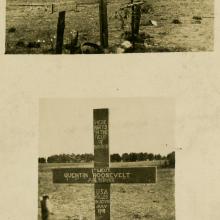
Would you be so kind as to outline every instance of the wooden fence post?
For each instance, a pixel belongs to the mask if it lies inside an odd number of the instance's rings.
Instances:
[[[59,14],[57,26],[57,34],[56,49],[56,54],[62,54],[63,40],[65,25],[65,11],[61,11],[60,13],[59,11]]]
[[[132,44],[134,48],[135,40],[135,33],[134,35],[135,27],[135,7],[136,6],[132,5],[131,9],[132,9],[131,24],[131,32]],[[131,4],[133,4],[133,1],[134,0],[131,0]]]
[[[141,16],[141,6],[140,5],[136,5],[135,8],[135,14],[134,29],[134,33],[135,37],[139,35],[139,31]]]
[[[107,48],[108,46],[108,26],[107,9],[107,0],[99,0],[99,14],[100,30],[100,39],[101,45],[103,48]]]

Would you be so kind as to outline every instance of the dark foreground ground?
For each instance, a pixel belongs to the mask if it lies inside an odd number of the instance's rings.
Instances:
[[[145,0],[152,10],[142,16],[140,31],[146,35],[144,49],[134,52],[161,52],[184,51],[213,51],[213,43],[214,5],[213,0]],[[64,2],[69,0],[53,1],[55,0],[7,0],[6,25],[6,53],[29,53],[33,54],[46,53],[54,53],[57,22],[58,13],[53,14],[49,13],[50,9],[43,7],[29,7],[11,6],[14,4],[50,4],[53,2]],[[66,26],[64,40],[64,44],[68,44],[70,40],[71,32],[79,31],[79,39],[80,43],[87,41],[99,44],[98,4],[92,4],[78,7],[77,11],[66,12]],[[109,36],[110,52],[116,53],[116,49],[120,43],[124,41],[122,35],[124,31],[129,30],[130,18],[125,19],[125,29],[122,30],[120,21],[114,17],[115,13],[120,7],[129,2],[126,0],[109,0],[108,9],[109,31]],[[157,26],[149,25],[149,20],[157,21]],[[63,53],[70,53],[65,47]]]
[[[136,219],[143,220],[175,220],[175,200],[174,193],[175,189],[174,178],[174,169],[158,169],[157,184],[111,184],[111,220],[132,220]],[[92,164],[44,164],[39,166],[39,197],[45,194],[49,194],[53,206],[53,210],[55,214],[50,220],[94,220],[94,186],[91,184],[52,184],[52,173],[50,169],[60,167],[92,167]],[[112,167],[124,167],[156,165],[148,162],[133,162],[129,163],[112,163]],[[40,220],[40,203],[38,203],[38,219]]]

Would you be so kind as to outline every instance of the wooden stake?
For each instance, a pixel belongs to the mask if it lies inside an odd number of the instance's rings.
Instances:
[[[135,7],[133,4],[133,0],[131,0],[132,8],[131,24],[131,29],[132,43],[132,44],[134,48],[135,40],[135,36],[134,32],[135,26],[134,28],[135,22],[135,9],[134,11]]]
[[[108,46],[108,28],[107,11],[107,0],[98,0],[100,1],[99,4],[99,14],[100,30],[100,39],[101,45],[103,48],[107,48]]]
[[[140,5],[136,5],[135,8],[135,14],[134,29],[134,33],[135,37],[139,35],[139,31],[141,16],[141,6]]]
[[[59,12],[59,14],[57,28],[57,34],[56,49],[56,54],[62,54],[63,40],[65,25],[65,11],[63,11]]]

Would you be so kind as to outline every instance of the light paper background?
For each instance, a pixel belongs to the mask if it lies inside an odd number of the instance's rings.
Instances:
[[[84,98],[94,97],[98,98],[135,97],[170,97],[176,99],[176,113],[175,136],[177,150],[176,155],[177,164],[176,169],[176,220],[220,220],[220,191],[219,187],[220,177],[220,167],[219,163],[220,147],[220,70],[219,60],[220,28],[219,24],[220,18],[219,2],[216,1],[215,26],[215,52],[187,53],[160,53],[146,54],[73,56],[67,55],[58,56],[48,55],[4,55],[5,1],[0,1],[0,15],[1,13],[0,28],[0,85],[0,161],[1,165],[0,200],[0,218],[8,220],[37,220],[38,156],[38,102],[41,97],[59,97]]]

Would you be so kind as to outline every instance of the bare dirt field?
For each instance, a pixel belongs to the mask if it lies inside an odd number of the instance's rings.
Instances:
[[[175,196],[174,198],[175,185],[174,181],[175,177],[174,169],[158,169],[157,182],[156,184],[111,184],[111,220],[132,220],[136,219],[157,220],[175,220]],[[52,175],[51,168],[72,167],[93,167],[93,164],[72,164],[66,163],[68,164],[40,164],[39,167],[39,192],[38,190],[39,197],[45,194],[49,194],[51,202],[52,202],[55,215],[52,216],[51,220],[94,220],[94,188],[93,184],[52,184]],[[111,163],[112,167],[133,167],[154,165],[159,165],[158,162],[146,162]],[[38,202],[38,219],[40,220],[40,202]]]
[[[212,0],[144,0],[152,9],[147,13],[142,15],[141,22],[140,31],[147,36],[147,43],[144,51],[135,51],[138,52],[161,52],[184,51],[213,51],[214,1]],[[7,0],[6,17],[6,53],[11,54],[41,54],[54,53],[58,13],[51,14],[51,4],[55,2],[64,2],[69,0],[56,1],[52,0]],[[64,44],[69,44],[71,32],[75,31],[79,31],[79,40],[81,43],[87,41],[94,43],[99,44],[99,31],[98,8],[98,4],[85,5],[77,7],[77,11],[66,12],[66,23],[64,37]],[[115,12],[123,5],[127,4],[130,1],[124,0],[109,0],[108,7],[109,37],[109,44],[110,48],[116,47],[124,40],[122,36],[123,32],[130,29],[130,19],[125,20],[125,29],[122,30],[120,20],[115,18]],[[12,6],[17,4],[45,4],[49,5],[48,7],[24,6]],[[149,20],[157,21],[157,26],[149,25]],[[70,53],[65,47],[63,53]]]

